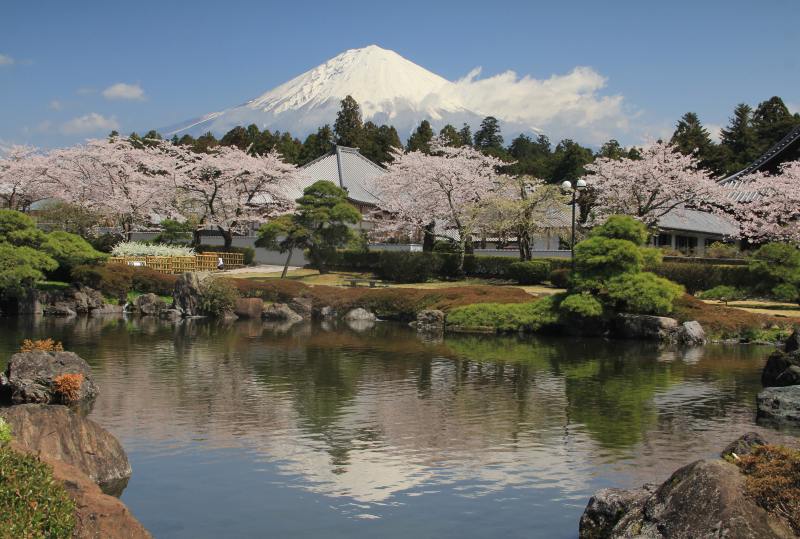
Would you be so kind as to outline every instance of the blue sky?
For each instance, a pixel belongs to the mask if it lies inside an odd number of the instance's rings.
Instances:
[[[234,1],[42,2],[5,0],[0,19],[0,142],[59,146],[107,133],[113,125],[125,132],[163,126],[246,101],[345,50],[373,44],[396,51],[415,63],[454,81],[480,66],[484,78],[509,70],[540,80],[566,75],[577,66],[587,66],[607,80],[596,96],[618,96],[619,109],[602,129],[628,144],[667,134],[682,113],[695,110],[709,127],[724,125],[737,102],[754,104],[775,94],[783,97],[796,112],[800,103],[800,6],[797,0],[630,2],[447,2],[443,1],[365,2],[238,2]],[[551,131],[581,140],[587,133],[563,122]]]

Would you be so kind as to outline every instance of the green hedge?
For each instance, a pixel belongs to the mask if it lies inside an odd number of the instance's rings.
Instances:
[[[655,274],[668,279],[684,286],[689,293],[693,294],[699,291],[706,290],[725,285],[740,288],[751,288],[756,284],[752,275],[747,266],[735,265],[724,265],[696,264],[684,262],[665,262],[658,266],[647,269]]]
[[[548,278],[551,270],[551,265],[548,261],[538,260],[530,261],[518,261],[510,265],[509,270],[512,278],[522,285],[527,285],[540,284]]]
[[[390,251],[380,252],[378,274],[382,279],[402,283],[412,283],[425,282],[437,274],[442,261],[439,257],[431,253],[414,253]]]

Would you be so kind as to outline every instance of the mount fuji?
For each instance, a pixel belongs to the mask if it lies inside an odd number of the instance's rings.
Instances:
[[[160,130],[168,136],[188,134],[197,136],[209,131],[219,137],[235,126],[255,124],[261,129],[288,131],[295,136],[303,137],[325,124],[333,124],[342,99],[350,95],[360,104],[364,121],[393,125],[404,140],[425,119],[437,130],[449,123],[459,129],[464,123],[476,128],[485,115],[465,107],[454,83],[415,64],[393,51],[371,45],[364,48],[347,50],[322,64],[241,105],[215,112]],[[510,128],[512,132],[535,131],[535,127],[503,122],[504,130]]]

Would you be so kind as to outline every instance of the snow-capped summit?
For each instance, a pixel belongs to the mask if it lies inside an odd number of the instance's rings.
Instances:
[[[476,126],[482,117],[462,105],[452,82],[413,63],[393,51],[371,45],[363,48],[347,50],[339,55],[242,105],[206,115],[165,130],[168,135],[189,133],[195,135],[210,131],[219,136],[236,126],[254,123],[262,129],[289,131],[296,136],[303,136],[323,125],[333,123],[343,98],[350,94],[360,104],[364,120],[370,120],[380,125],[386,123],[396,127],[401,137],[405,138],[422,120],[428,119],[436,129],[448,123],[459,128],[464,122]]]

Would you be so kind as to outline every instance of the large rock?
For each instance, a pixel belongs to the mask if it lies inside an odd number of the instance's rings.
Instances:
[[[102,486],[108,492],[120,494],[131,474],[131,467],[125,452],[118,440],[111,434],[94,422],[77,414],[65,406],[57,406],[34,404],[27,404],[4,408],[0,408],[0,415],[10,424],[15,442],[27,451],[47,458],[61,461],[75,467],[92,480]]]
[[[87,401],[95,398],[99,391],[94,381],[91,368],[82,358],[71,352],[53,352],[35,351],[14,354],[9,361],[3,378],[0,382],[0,399],[16,404],[29,403],[58,404],[64,401],[63,396],[56,391],[56,377],[67,374],[81,374],[83,378],[76,401]]]
[[[261,319],[264,308],[264,301],[260,298],[237,298],[234,308],[234,312],[239,318],[254,319]]]
[[[417,313],[416,321],[412,322],[412,326],[416,328],[418,332],[443,332],[445,325],[445,313],[440,310],[430,309],[432,310],[424,310]]]
[[[134,303],[135,310],[142,315],[149,316],[159,316],[168,309],[168,305],[164,301],[164,300],[154,293],[147,293],[137,297]]]
[[[191,272],[187,272],[182,274],[177,278],[173,292],[173,306],[181,311],[184,316],[198,316],[201,314],[199,305],[200,305],[201,286],[199,276],[195,273]]]
[[[377,318],[375,314],[362,308],[357,308],[349,311],[345,314],[344,319],[347,321],[363,321],[374,322]]]
[[[760,392],[757,396],[757,412],[759,419],[766,420],[770,422],[781,424],[796,424],[800,425],[800,385],[777,387],[769,387]]]
[[[722,458],[735,457],[733,456],[739,457],[750,454],[758,447],[763,446],[768,444],[768,441],[764,439],[761,435],[755,432],[748,432],[726,446],[721,453]]]
[[[800,384],[800,351],[794,351],[787,353],[776,349],[768,358],[762,373],[761,381],[764,387],[780,387]]]
[[[100,309],[104,309],[105,303],[104,298],[100,292],[91,288],[79,285],[76,285],[63,290],[59,290],[40,292],[38,298],[43,313],[48,315],[61,316],[73,316],[76,314],[87,314]]]
[[[677,343],[689,346],[698,346],[706,344],[707,340],[705,332],[700,323],[696,321],[687,321],[682,324],[675,333],[673,339]]]
[[[745,478],[736,466],[721,460],[705,460],[695,462],[681,468],[644,500],[635,495],[619,495],[620,502],[609,507],[624,509],[624,514],[610,530],[599,520],[592,521],[598,524],[582,526],[580,536],[584,538],[605,537],[613,538],[632,537],[685,539],[692,538],[731,538],[752,539],[785,538],[794,537],[791,528],[783,521],[765,511],[745,495],[744,486]],[[584,516],[591,520],[591,513]],[[591,535],[599,530],[600,534]]]
[[[624,313],[620,313],[615,317],[613,327],[615,333],[622,338],[629,339],[663,341],[672,341],[674,336],[679,328],[678,321],[672,318],[647,315],[643,315]]]
[[[40,459],[52,467],[54,478],[63,483],[68,494],[76,504],[76,527],[72,537],[79,539],[152,539],[150,534],[117,497],[103,493],[99,487],[77,467],[59,460],[40,455]],[[16,450],[25,451],[19,444],[13,443]]]
[[[293,311],[288,305],[281,303],[273,303],[263,310],[263,317],[265,320],[279,322],[285,322],[290,324],[299,322],[303,320],[303,317]]]
[[[796,327],[785,343],[784,352],[789,353],[794,352],[800,350],[800,328]]]
[[[313,307],[313,302],[312,298],[306,297],[296,297],[291,299],[288,303],[289,308],[306,320],[312,319]]]
[[[586,539],[600,539],[609,537],[613,529],[623,516],[635,508],[640,507],[655,490],[656,485],[646,485],[639,489],[629,490],[611,488],[603,489],[597,492],[590,500],[580,520],[579,529],[580,537]]]

